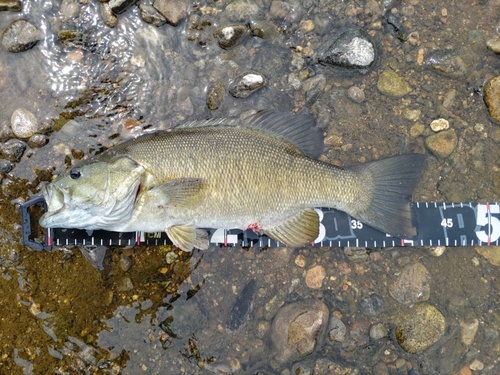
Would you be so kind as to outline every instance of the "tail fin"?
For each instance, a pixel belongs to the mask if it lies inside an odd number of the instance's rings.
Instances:
[[[349,168],[362,176],[365,181],[371,181],[371,202],[366,209],[353,215],[363,222],[379,230],[400,238],[410,238],[416,235],[416,229],[413,225],[409,202],[414,188],[422,173],[427,156],[421,154],[404,154],[376,161],[354,166]]]

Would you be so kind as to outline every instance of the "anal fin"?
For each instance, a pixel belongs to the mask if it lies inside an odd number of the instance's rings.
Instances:
[[[315,240],[319,233],[319,216],[313,209],[308,209],[299,212],[299,213],[289,218],[284,222],[272,228],[268,228],[263,230],[264,233],[271,238],[283,243],[288,246],[302,246]]]
[[[193,226],[187,225],[177,225],[166,229],[166,233],[175,246],[179,248],[184,251],[191,252],[194,248],[198,248],[204,250],[208,248],[208,234],[205,230],[198,229]]]

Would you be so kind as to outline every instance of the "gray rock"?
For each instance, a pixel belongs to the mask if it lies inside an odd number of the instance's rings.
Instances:
[[[228,20],[232,22],[249,22],[257,18],[263,18],[260,15],[260,9],[256,3],[250,0],[236,0],[228,4],[224,12]]]
[[[445,330],[445,319],[441,312],[433,306],[425,303],[418,305],[406,312],[400,314],[396,317],[395,336],[398,343],[405,351],[413,354],[422,352],[441,338]]]
[[[129,277],[123,277],[117,284],[117,291],[122,292],[133,290],[134,287],[132,281]]]
[[[245,25],[237,24],[239,25],[227,25],[218,27],[215,32],[214,35],[216,38],[220,47],[224,49],[227,49],[236,45],[244,41],[249,34],[249,28]]]
[[[132,265],[132,261],[131,257],[124,255],[126,254],[121,253],[120,255],[119,264],[120,268],[125,272],[126,272],[130,269]]]
[[[119,14],[123,12],[130,6],[134,4],[137,0],[110,0],[109,2],[109,6],[112,12],[116,14]]]
[[[411,304],[428,300],[430,296],[430,286],[431,278],[430,274],[424,266],[420,263],[416,262],[405,266],[397,278],[389,287],[389,294],[400,303],[405,304]]]
[[[172,26],[177,26],[180,21],[186,16],[188,4],[185,0],[154,0],[153,6]]]
[[[389,329],[388,328],[385,324],[381,323],[373,324],[370,328],[370,338],[377,340],[387,337],[388,337],[388,333]]]
[[[359,307],[362,313],[369,316],[375,316],[381,313],[384,309],[384,305],[383,300],[380,296],[376,294],[373,294],[367,297],[366,297],[360,302]]]
[[[325,304],[320,301],[319,300],[305,300],[289,304],[281,308],[276,315],[273,321],[271,329],[271,338],[276,354],[275,359],[282,364],[311,354],[317,346],[320,347],[323,342],[329,315],[329,311]]]
[[[271,4],[269,15],[274,18],[280,19],[290,23],[296,23],[303,19],[305,11],[300,2],[296,0],[283,1],[279,0],[274,0]]]
[[[210,85],[210,86],[208,90],[207,97],[207,107],[211,110],[215,110],[219,108],[219,107],[222,103],[226,92],[225,88],[223,84],[219,82],[215,82]]]
[[[13,113],[11,117],[11,128],[14,135],[18,138],[24,139],[25,138],[29,138],[40,130],[37,119],[32,113],[27,110],[23,108],[17,108]]]
[[[226,320],[226,328],[230,331],[236,331],[240,329],[248,319],[253,308],[253,304],[254,296],[256,289],[256,282],[254,278],[245,285],[241,292],[236,299],[228,313]]]
[[[399,98],[404,96],[411,92],[412,90],[408,83],[396,73],[391,70],[387,70],[380,73],[377,83],[377,87],[379,91],[383,94],[393,98]]]
[[[9,139],[14,137],[10,124],[10,121],[2,121],[0,125],[0,141],[5,141]]]
[[[17,0],[4,0],[0,1],[0,11],[17,11],[21,10],[22,6],[21,2]]]
[[[462,77],[466,75],[468,71],[468,67],[467,65],[457,51],[453,50],[438,50],[429,54],[429,56],[425,59],[425,63],[438,73],[449,77],[458,78]]]
[[[4,174],[8,173],[13,169],[13,165],[10,161],[6,160],[0,159],[0,173]]]
[[[318,97],[322,94],[325,88],[326,84],[326,78],[322,73],[306,80],[302,82],[302,89],[306,95],[306,101],[309,103],[314,103]]]
[[[33,25],[24,20],[16,20],[6,28],[2,35],[2,44],[8,51],[16,53],[25,51],[35,46],[38,41],[43,39],[44,35]]]
[[[69,19],[77,17],[78,13],[79,13],[80,7],[79,2],[76,0],[63,0],[60,6],[59,11],[64,18]]]
[[[261,88],[266,84],[266,80],[264,76],[259,73],[255,72],[247,72],[240,75],[234,79],[231,83],[229,87],[229,91],[231,95],[237,98],[246,98],[254,92]]]
[[[194,299],[186,300],[182,300],[178,299],[171,310],[164,308],[164,310],[160,309],[157,313],[157,319],[160,323],[160,327],[172,337],[177,338],[189,338],[205,327],[207,319],[207,314],[204,314]]]
[[[34,134],[28,139],[27,143],[30,148],[39,148],[45,146],[49,141],[49,139],[46,135],[42,134]]]
[[[19,162],[24,153],[26,147],[26,143],[16,139],[12,139],[0,145],[0,158],[8,160],[12,162]]]
[[[330,318],[327,332],[327,336],[330,342],[343,342],[345,339],[347,333],[347,329],[345,325],[342,321],[342,320],[332,315]]]
[[[497,54],[500,54],[500,36],[496,36],[496,37],[490,39],[486,41],[487,48],[493,52]]]
[[[153,6],[146,4],[140,4],[138,7],[140,11],[140,17],[146,22],[152,24],[157,27],[159,27],[163,25],[167,22],[166,18],[161,15]]]
[[[115,27],[118,22],[118,19],[108,3],[107,2],[105,3],[101,3],[101,14],[104,22],[107,26],[112,28]]]
[[[450,129],[428,136],[425,140],[425,144],[428,149],[435,155],[441,158],[445,158],[449,156],[454,150],[458,142],[456,131],[454,129]]]
[[[349,98],[355,102],[357,103],[361,103],[365,101],[365,95],[364,90],[356,86],[352,86],[348,89],[347,93]]]
[[[355,27],[350,27],[340,31],[337,35],[334,36],[332,44],[325,50],[318,52],[318,63],[325,65],[331,65],[349,69],[356,69],[365,72],[374,63],[376,56],[376,51],[375,46],[371,38],[365,30]]]

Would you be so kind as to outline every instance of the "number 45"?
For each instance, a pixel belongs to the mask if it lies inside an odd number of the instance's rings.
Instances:
[[[491,214],[500,214],[500,205],[488,205],[478,204],[476,214],[476,234],[479,240],[488,244],[497,241],[500,237],[500,222],[499,218],[491,216]],[[479,230],[482,226],[487,226],[486,230]]]

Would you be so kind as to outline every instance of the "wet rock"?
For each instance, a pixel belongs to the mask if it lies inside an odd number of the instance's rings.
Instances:
[[[355,69],[365,71],[372,65],[376,57],[375,47],[369,35],[363,29],[352,27],[343,30],[335,36],[331,45],[325,50],[318,53],[318,63],[325,65],[331,65],[351,69]]]
[[[342,321],[342,320],[332,315],[330,318],[327,333],[328,340],[331,342],[343,342],[345,339],[347,333],[347,329],[345,325]]]
[[[153,6],[146,4],[140,4],[138,7],[140,11],[140,17],[146,22],[152,24],[157,27],[159,27],[163,25],[167,22],[166,18],[161,15]]]
[[[437,257],[443,255],[446,250],[446,247],[444,246],[437,246],[433,247],[430,247],[429,249],[429,253],[434,256]]]
[[[130,278],[128,277],[124,277],[118,282],[116,287],[118,292],[124,292],[128,291],[133,290],[134,287],[132,282]]]
[[[410,129],[410,134],[412,137],[416,137],[420,135],[425,131],[425,127],[424,125],[420,123],[415,123]]]
[[[306,263],[306,259],[304,255],[300,254],[299,254],[295,257],[295,261],[294,261],[297,266],[302,268],[305,267]]]
[[[288,23],[297,23],[302,20],[305,14],[305,11],[300,1],[294,0],[283,1],[277,0],[272,1],[269,13],[270,16],[276,19],[280,19],[285,21]]]
[[[492,246],[486,247],[480,246],[476,246],[475,248],[476,252],[480,254],[482,256],[487,259],[490,264],[500,267],[500,246]]]
[[[4,0],[0,1],[0,11],[17,11],[21,10],[22,6],[21,2],[16,0]]]
[[[248,319],[253,308],[253,304],[254,296],[256,288],[256,283],[255,279],[251,279],[244,287],[229,311],[226,321],[226,328],[230,331],[236,331],[241,328]]]
[[[319,74],[302,82],[302,87],[301,85],[302,90],[306,95],[306,100],[309,104],[315,102],[318,97],[322,94],[325,88],[326,84],[326,78],[323,74]]]
[[[224,49],[227,49],[236,45],[242,42],[249,33],[249,28],[245,25],[227,25],[225,26],[221,26],[217,28],[214,34],[217,40],[220,47]]]
[[[12,162],[19,162],[24,153],[26,147],[26,143],[16,139],[12,139],[0,145],[0,158],[8,160]]]
[[[431,67],[435,71],[440,74],[451,77],[456,78],[462,77],[466,75],[468,70],[468,67],[462,58],[457,51],[451,50],[438,50],[433,52],[425,59],[425,63]]]
[[[124,255],[126,254],[121,253],[120,256],[119,262],[118,262],[121,269],[125,272],[126,272],[130,269],[132,265],[132,261],[131,257]]]
[[[44,35],[33,25],[24,20],[16,20],[6,28],[2,35],[2,44],[8,51],[16,53],[25,51],[35,46],[38,41],[43,39]]]
[[[321,345],[327,325],[329,313],[328,309],[325,304],[317,300],[304,300],[298,302],[292,303],[281,308],[276,315],[273,321],[271,329],[271,338],[276,354],[275,358],[278,362],[283,363],[300,358],[304,357],[312,353],[316,347]]]
[[[445,119],[441,118],[439,119],[433,120],[430,125],[431,129],[435,132],[438,132],[444,130],[449,129],[449,121]]]
[[[401,77],[398,74],[391,70],[387,70],[382,72],[379,76],[377,83],[377,87],[379,91],[383,94],[393,98],[399,98],[404,96],[411,92],[412,90],[408,83]]]
[[[390,31],[394,32],[394,33],[399,40],[403,42],[407,40],[407,35],[408,33],[402,22],[401,18],[396,14],[394,14],[391,12],[386,12],[385,16],[385,20]]]
[[[123,12],[130,6],[134,4],[137,0],[110,0],[109,3],[109,7],[114,14],[119,14]]]
[[[189,300],[177,300],[172,310],[165,309],[157,313],[157,318],[160,323],[160,327],[168,334],[172,337],[177,338],[187,338],[192,336],[205,327],[207,319],[207,314],[204,314],[193,298]]]
[[[441,158],[445,158],[449,156],[454,150],[458,142],[456,133],[454,129],[449,129],[427,137],[425,140],[426,147],[435,155]]]
[[[292,374],[297,375],[313,375],[314,368],[314,364],[309,360],[305,360],[293,364],[292,369]]]
[[[69,19],[77,17],[78,14],[80,10],[79,2],[76,0],[63,0],[60,6],[59,11],[64,18]]]
[[[467,346],[471,346],[473,342],[478,329],[479,323],[480,322],[476,319],[472,319],[471,321],[460,321],[462,343]]]
[[[319,265],[307,270],[305,282],[308,287],[313,289],[317,289],[321,288],[324,279],[326,275],[326,272],[324,267],[320,265]]]
[[[46,145],[49,141],[49,137],[43,134],[34,134],[28,139],[27,143],[30,148],[40,148]]]
[[[364,90],[356,86],[353,86],[349,88],[347,92],[349,98],[355,102],[357,103],[361,103],[365,101],[365,95]]]
[[[383,338],[388,337],[389,330],[386,324],[382,323],[378,323],[373,325],[370,327],[370,338],[374,339],[375,340],[379,340]]]
[[[256,3],[250,0],[236,0],[228,4],[224,12],[228,20],[232,22],[249,22],[256,18],[262,18],[259,17],[260,9]]]
[[[483,98],[486,105],[488,109],[489,114],[496,122],[500,124],[500,75],[494,77],[487,81],[484,87],[484,94]]]
[[[233,80],[229,87],[229,91],[231,95],[237,98],[246,98],[254,92],[261,88],[266,84],[266,80],[264,76],[259,73],[253,72],[247,72],[240,75]]]
[[[264,309],[264,318],[268,320],[272,319],[272,317],[276,315],[276,314],[279,310],[284,304],[286,300],[287,295],[286,291],[282,290],[281,290],[276,294],[265,304]]]
[[[180,21],[186,16],[188,4],[185,0],[154,0],[153,6],[172,26],[177,26]]]
[[[421,117],[422,112],[421,111],[420,109],[415,109],[405,108],[402,113],[403,118],[413,122],[418,121]]]
[[[10,121],[2,121],[2,123],[0,125],[0,141],[5,141],[9,139],[14,137],[10,124]]]
[[[423,351],[440,339],[444,333],[445,327],[445,319],[441,312],[431,305],[425,303],[418,305],[406,312],[399,315],[397,319],[398,321],[395,327],[395,336],[399,344],[406,352],[415,354]]]
[[[17,108],[13,113],[11,117],[11,128],[14,135],[19,138],[28,138],[40,131],[40,127],[36,118],[32,113],[27,110],[23,108]]]
[[[497,54],[500,54],[500,36],[496,36],[496,37],[490,39],[486,41],[487,48],[493,52]]]
[[[13,164],[9,161],[0,159],[0,173],[5,174],[9,173],[13,168]]]
[[[271,39],[271,40],[275,39],[279,36],[280,32],[279,28],[273,23],[269,21],[265,20],[258,20],[251,23],[251,35],[263,39]]]
[[[207,93],[207,107],[211,110],[215,110],[219,108],[219,107],[222,103],[224,99],[226,92],[225,88],[223,84],[219,82],[215,82],[210,85],[210,86]]]
[[[428,271],[422,264],[417,262],[418,263],[409,264],[404,267],[401,273],[395,281],[389,287],[389,294],[400,303],[405,304],[411,304],[428,300],[430,296],[430,287],[431,277]]]
[[[118,19],[113,11],[110,6],[110,3],[105,2],[107,3],[101,3],[101,14],[104,22],[107,26],[112,28],[115,27],[118,22]]]
[[[384,309],[384,305],[383,300],[380,296],[376,294],[373,294],[367,297],[366,297],[360,302],[359,307],[362,313],[369,316],[375,316],[381,313]]]

